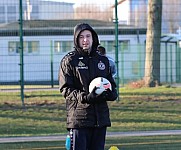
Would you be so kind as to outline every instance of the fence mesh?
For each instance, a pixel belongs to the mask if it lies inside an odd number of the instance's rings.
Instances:
[[[80,22],[87,22],[91,24],[99,34],[100,44],[106,47],[108,55],[114,59],[116,58],[115,41],[115,2],[111,1],[99,2],[75,2],[41,1],[26,0],[22,2],[23,31],[24,65],[24,81],[25,85],[45,85],[56,86],[58,83],[58,68],[60,60],[65,54],[73,49],[73,27]],[[118,68],[120,83],[122,85],[131,81],[140,80],[144,77],[146,30],[146,11],[148,1],[133,1],[123,14],[121,12],[123,11],[122,7],[129,5],[122,1],[118,2],[118,9],[117,13],[119,26],[118,27]],[[18,85],[20,82],[20,58],[19,21],[19,1],[8,0],[10,1],[0,1],[1,13],[0,23],[1,21],[0,34],[1,50],[0,57],[1,55],[0,84],[3,85]],[[163,1],[162,34],[169,37],[165,41],[163,37],[161,48],[161,71],[160,81],[166,83],[180,83],[180,55],[179,34],[175,34],[180,31],[177,25],[180,23],[179,10],[180,2],[176,1],[170,5],[169,1]],[[172,20],[164,16],[169,16],[174,14]],[[175,11],[171,11],[172,6]],[[168,7],[167,11],[164,10]]]
[[[27,106],[35,106],[44,112],[56,109],[54,113],[58,114],[53,121],[59,121],[59,117],[65,113],[64,107],[62,109],[63,102],[57,102],[59,106],[54,106],[54,102],[47,102],[51,96],[54,101],[59,101],[59,93],[50,93],[53,88],[58,92],[58,78],[59,64],[63,56],[73,49],[73,29],[76,24],[82,22],[89,23],[95,29],[99,36],[100,44],[106,48],[108,56],[112,57],[118,65],[119,82],[118,87],[123,87],[127,84],[136,81],[140,81],[144,78],[145,66],[146,45],[147,15],[148,0],[123,0],[117,1],[117,12],[115,12],[115,0],[83,1],[81,0],[77,1],[39,0],[22,0],[22,7],[20,7],[20,1],[14,0],[1,0],[0,3],[0,87],[0,98],[2,101],[2,110],[10,109],[10,107],[14,107],[14,98],[21,102],[20,92],[21,86],[21,76],[23,73],[24,79],[25,98]],[[181,83],[181,20],[180,13],[181,0],[163,0],[162,23],[162,27],[160,65],[160,79],[161,83],[172,84]],[[20,53],[20,14],[23,18],[23,56]],[[39,98],[37,103],[32,99],[38,96],[32,92],[38,89],[44,89],[48,93],[38,93]],[[118,39],[115,36],[116,26],[115,13],[117,13],[118,19]],[[33,117],[27,127],[38,126]],[[118,60],[117,60],[115,44],[117,39],[118,41]],[[23,114],[22,116],[20,111],[15,112],[20,116],[20,123],[23,117],[26,118]],[[51,116],[42,116],[43,119],[51,120]],[[48,107],[48,110],[40,109],[39,106]],[[21,72],[20,65],[23,65],[25,71]],[[57,125],[54,130],[63,130]],[[6,102],[6,98],[11,100],[11,104]],[[21,64],[21,57],[23,57],[23,63]],[[32,91],[31,95],[26,91]],[[35,133],[26,130],[27,133]],[[10,124],[8,128],[13,128]],[[22,8],[22,14],[19,13]],[[64,111],[59,113],[57,112],[62,110]],[[65,121],[65,115],[62,120]],[[66,128],[64,123],[62,126]],[[2,125],[2,129],[6,127]],[[10,99],[9,95],[13,96]],[[32,111],[34,109],[28,108]],[[42,123],[47,124],[46,121]],[[41,129],[37,127],[38,131]],[[7,114],[2,114],[2,116]]]

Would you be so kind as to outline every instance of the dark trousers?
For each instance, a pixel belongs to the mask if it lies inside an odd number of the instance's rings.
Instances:
[[[74,129],[70,130],[73,132],[72,145],[72,150],[104,150],[105,142],[106,131],[106,127],[101,127],[103,128],[86,128]]]

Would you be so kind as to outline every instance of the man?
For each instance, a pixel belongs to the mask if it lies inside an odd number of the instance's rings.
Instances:
[[[104,56],[105,56],[109,59],[109,63],[111,71],[113,78],[116,78],[117,70],[116,72],[116,67],[114,59],[106,55],[106,51],[105,47],[99,45],[98,48],[99,53]]]
[[[116,85],[110,71],[109,66],[109,61],[106,57],[102,56],[97,53],[97,47],[99,43],[97,34],[90,25],[85,23],[82,23],[75,26],[74,31],[74,44],[75,50],[67,54],[61,61],[59,71],[59,83],[60,91],[66,100],[67,120],[67,128],[70,133],[72,137],[71,142],[71,150],[104,150],[106,131],[107,127],[111,126],[109,115],[109,109],[106,101],[113,101],[117,99]],[[101,94],[97,95],[95,92],[96,88],[89,94],[89,85],[91,81],[95,78],[100,76],[101,77],[107,78],[110,82],[112,86],[112,92],[109,88]]]

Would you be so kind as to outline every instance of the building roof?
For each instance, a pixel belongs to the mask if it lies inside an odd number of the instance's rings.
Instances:
[[[70,19],[68,20],[27,20],[23,21],[23,29],[34,29],[55,28],[72,28],[77,24],[83,22],[85,22],[93,26],[94,27],[109,27],[114,26],[114,23],[112,22],[107,22],[99,20],[87,19],[74,19],[70,20]],[[19,29],[19,22],[11,22],[13,23],[4,24],[0,26],[0,30],[3,29]]]
[[[113,22],[107,22],[99,20],[85,19],[77,19],[73,20],[74,19],[70,20],[27,20],[23,21],[23,29],[24,35],[28,36],[35,35],[72,35],[73,33],[73,29],[75,25],[82,22],[90,24],[98,33],[99,34],[114,34],[115,30],[115,23]],[[14,22],[6,24],[1,24],[0,27],[0,36],[17,36],[19,31],[19,22]],[[132,33],[139,30],[141,32],[139,33],[144,32],[145,35],[146,33],[146,29],[135,28],[134,26],[120,25],[118,26],[119,30],[120,31],[124,32],[126,31]]]

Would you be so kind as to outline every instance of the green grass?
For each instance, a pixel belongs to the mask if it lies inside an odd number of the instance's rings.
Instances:
[[[108,103],[110,108],[110,115],[112,123],[112,127],[107,129],[109,131],[137,131],[160,130],[167,130],[181,129],[181,88],[170,88],[162,87],[133,89],[124,87],[120,89],[120,101],[110,102]],[[19,92],[0,92],[0,137],[21,136],[55,135],[64,134],[66,133],[66,120],[65,101],[58,90],[52,91],[39,91],[25,92],[25,98],[24,100],[26,109],[23,108]],[[106,143],[106,150],[111,146],[116,145],[119,149],[130,150],[142,150],[146,149],[153,150],[177,150],[181,145],[181,136],[152,136],[148,137],[133,137],[111,138],[107,138]],[[44,149],[41,147],[46,147],[46,149],[64,149],[64,141],[53,142],[32,142],[18,143],[0,144],[1,149],[5,149],[27,149],[29,148],[34,149]]]
[[[109,103],[112,124],[112,128],[108,128],[108,131],[129,131],[154,130],[177,129],[181,129],[181,88],[172,88],[159,87],[155,88],[143,88],[139,89],[121,88],[120,93],[120,101],[110,102]],[[19,92],[0,92],[0,136],[18,136],[25,135],[23,136],[36,135],[61,134],[66,133],[66,120],[65,101],[57,89],[54,91],[39,91],[25,92],[25,97],[24,101],[25,103],[26,109],[22,109],[22,104]]]
[[[115,146],[121,150],[146,150],[144,149],[153,150],[178,150],[181,146],[181,136],[176,135],[174,136],[154,136],[136,137],[132,137],[112,138],[107,138],[106,141],[105,150],[108,150],[111,146]],[[61,150],[65,150],[65,142],[63,141],[55,141],[51,142],[45,141],[47,142],[32,142],[16,143],[0,144],[1,149],[6,150],[17,150],[21,149],[26,150],[30,149],[33,150],[54,150],[56,149]]]
[[[137,137],[128,137],[116,138],[107,139],[106,146],[105,150],[106,149],[110,149],[108,148],[112,146],[116,146],[120,149],[118,150],[147,150],[145,149],[154,150],[178,150],[181,146],[181,135],[179,136],[155,136]]]

